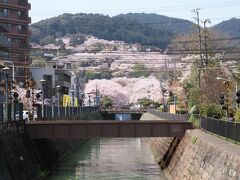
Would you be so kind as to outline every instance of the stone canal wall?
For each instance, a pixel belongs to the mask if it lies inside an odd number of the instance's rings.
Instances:
[[[42,174],[42,165],[40,160],[36,154],[32,141],[31,141],[26,133],[22,133],[24,134],[12,135],[2,135],[0,138],[0,179],[3,180],[12,180],[31,179],[38,176]]]
[[[193,179],[200,180],[210,179],[215,180],[236,179],[236,180],[240,179],[240,146],[234,144],[226,141],[217,137],[196,129],[197,130],[188,130],[183,138],[177,144],[173,143],[176,139],[172,138],[146,138],[146,140],[150,145],[156,160],[160,164],[167,159],[165,157],[169,157],[170,162],[165,167],[161,167],[164,169],[167,179],[178,180],[182,179],[191,180]],[[150,114],[146,113],[146,114],[142,116],[141,120],[155,120],[159,119]],[[172,145],[176,147],[173,151],[169,151]]]
[[[185,179],[210,179],[214,180],[233,179],[240,179],[240,148],[239,146],[205,133],[200,130],[189,130],[181,141],[173,156],[169,165],[166,170],[166,174],[169,178],[174,180]]]
[[[22,133],[20,134],[14,134],[2,135],[0,138],[0,180],[21,180],[36,179],[43,176],[60,161],[69,153],[73,150],[76,145],[80,144],[83,140],[50,140],[45,139],[35,140],[31,140],[27,133]]]

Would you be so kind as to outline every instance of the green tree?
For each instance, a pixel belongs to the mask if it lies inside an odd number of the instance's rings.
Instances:
[[[46,36],[46,37],[39,41],[40,45],[44,46],[45,45],[50,44],[54,44],[55,40],[54,36]]]
[[[68,43],[72,46],[80,45],[84,43],[86,39],[86,36],[82,34],[75,34],[77,35],[72,35],[70,38],[70,42]]]
[[[101,79],[111,79],[112,77],[111,72],[101,72],[100,77],[101,75]]]
[[[155,104],[154,101],[151,100],[147,98],[141,98],[143,99],[139,99],[138,102],[138,103],[144,107],[149,107],[150,105],[154,105],[158,106],[159,108],[159,104],[157,103]]]
[[[206,117],[210,117],[221,118],[222,117],[224,113],[223,112],[220,105],[216,104],[203,104],[201,108],[202,110],[203,115],[208,116]]]
[[[151,74],[147,71],[149,70],[142,64],[136,64],[133,68],[134,71],[129,73],[128,77],[134,78],[143,77],[147,77]]]
[[[238,109],[234,116],[234,120],[237,122],[240,122],[240,109]]]
[[[110,97],[106,96],[105,95],[102,99],[101,97],[100,104],[103,108],[109,107],[113,105],[112,99]]]

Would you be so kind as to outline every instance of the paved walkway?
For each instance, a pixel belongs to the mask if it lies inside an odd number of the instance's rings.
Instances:
[[[223,150],[224,151],[240,157],[240,146],[227,141],[223,139],[216,137],[218,136],[208,134],[205,132],[201,130],[188,130],[192,136],[196,137],[204,141],[206,141],[210,144],[211,144],[216,147]]]

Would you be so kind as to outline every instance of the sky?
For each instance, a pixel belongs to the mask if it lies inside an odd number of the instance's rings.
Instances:
[[[133,13],[154,13],[162,15],[195,21],[194,18],[196,16],[192,11],[193,9],[200,8],[199,12],[201,21],[208,19],[212,22],[208,25],[210,26],[214,25],[225,20],[231,19],[232,17],[240,18],[240,0],[144,0],[146,1],[140,0],[65,0],[28,0],[31,5],[30,15],[32,19],[32,23],[38,22],[38,21],[53,17],[60,15],[64,13],[95,13],[113,16],[120,14]]]

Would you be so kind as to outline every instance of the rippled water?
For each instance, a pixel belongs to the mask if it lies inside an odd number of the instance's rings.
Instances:
[[[66,160],[45,179],[52,180],[65,180],[70,179],[76,180],[80,179],[99,180],[158,180],[165,179],[153,157],[152,153],[148,145],[144,143],[144,141],[140,139],[131,139],[127,138],[109,139],[101,138],[103,139],[93,139],[83,144],[73,152],[67,160]]]

